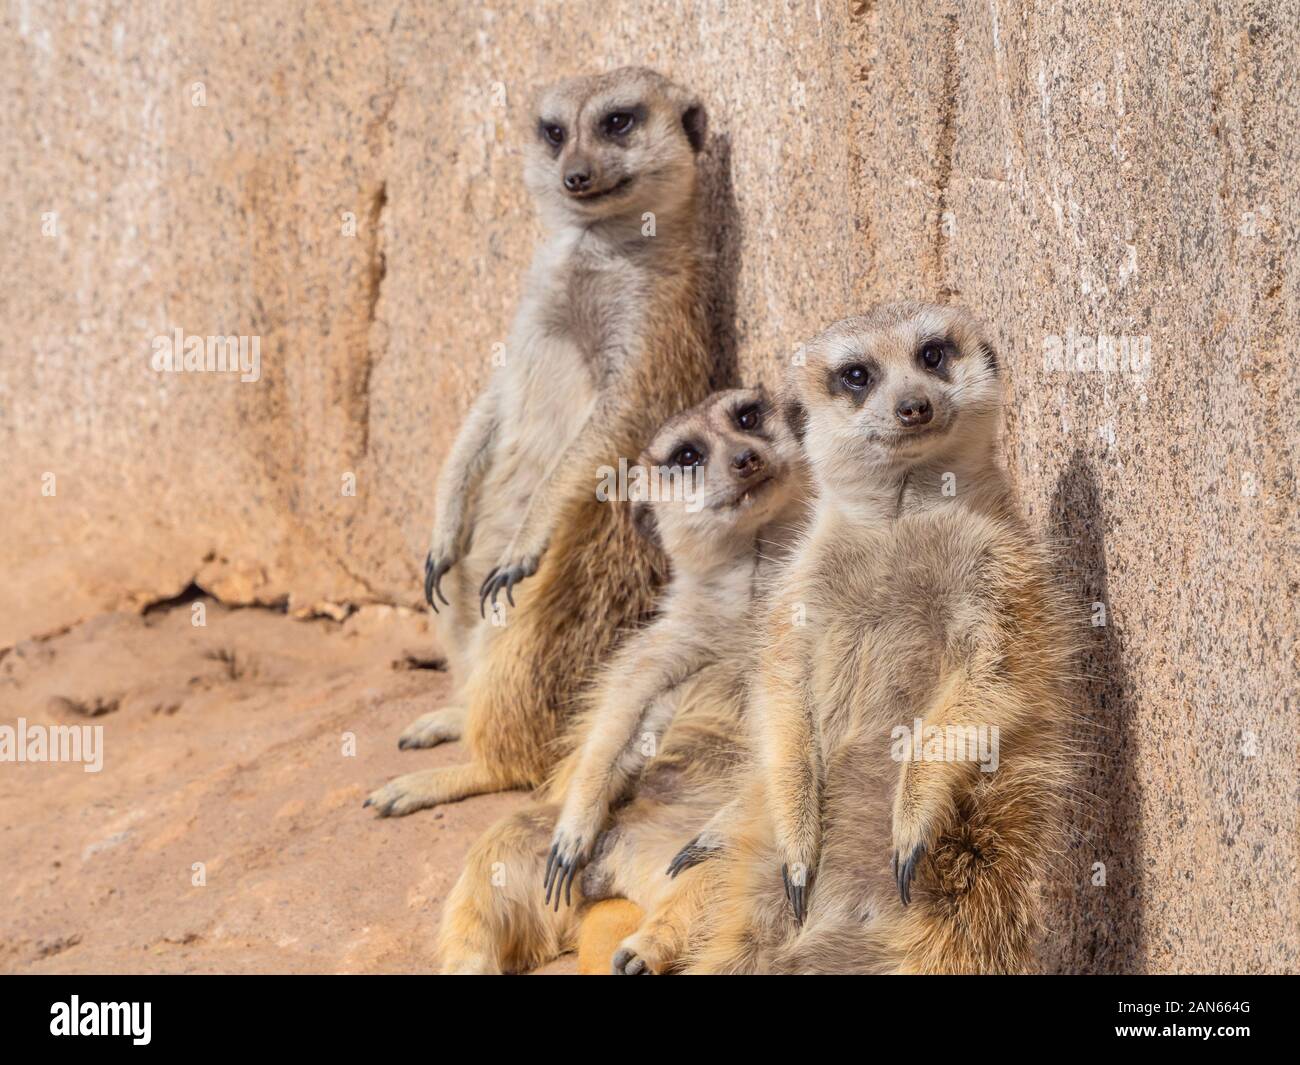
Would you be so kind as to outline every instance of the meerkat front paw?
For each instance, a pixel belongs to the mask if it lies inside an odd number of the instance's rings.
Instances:
[[[898,889],[900,900],[905,907],[911,902],[911,886],[919,865],[934,837],[940,807],[939,796],[922,786],[921,774],[913,770],[913,763],[905,763],[895,799],[892,823],[892,837],[893,851],[891,865]]]
[[[545,876],[546,902],[550,903],[553,889],[555,894],[555,906],[558,911],[561,889],[564,890],[566,905],[570,905],[571,886],[579,870],[589,861],[607,814],[605,808],[579,803],[585,808],[576,813],[567,807],[562,811],[555,830]]]
[[[516,584],[536,573],[540,563],[541,551],[533,554],[519,555],[511,554],[489,572],[480,589],[480,612],[482,617],[486,617],[486,610],[489,599],[494,609],[497,604],[497,598],[501,591],[505,591],[507,601],[511,607],[515,606],[512,590]]]
[[[715,856],[721,848],[722,843],[720,838],[713,837],[706,833],[701,833],[686,844],[674,857],[665,872],[671,878],[675,878],[682,872]]]
[[[807,808],[790,812],[785,821],[777,820],[777,855],[782,863],[782,877],[785,894],[797,923],[802,925],[808,911],[808,900],[820,855],[820,824]]]
[[[426,602],[437,614],[438,608],[436,599],[440,599],[444,605],[451,605],[440,586],[442,578],[458,560],[457,553],[454,547],[455,539],[444,536],[435,530],[431,539],[431,545],[424,563],[424,594]]]
[[[589,859],[592,848],[592,840],[566,834],[557,830],[549,853],[544,877],[545,905],[550,905],[554,894],[554,910],[558,912],[562,895],[566,905],[572,906],[571,888],[578,872]]]
[[[808,900],[814,874],[814,862],[796,859],[782,862],[782,877],[786,897],[796,922],[802,926],[808,911]]]

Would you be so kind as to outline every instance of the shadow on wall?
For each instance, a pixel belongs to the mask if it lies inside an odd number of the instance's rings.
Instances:
[[[735,324],[738,281],[742,262],[743,231],[733,185],[731,139],[729,135],[710,136],[700,161],[701,214],[708,256],[704,268],[707,285],[705,297],[714,361],[710,384],[714,390],[739,385],[738,341]]]
[[[1106,519],[1097,477],[1085,449],[1075,450],[1055,489],[1052,507],[1053,526],[1061,542],[1060,577],[1068,595],[1086,610],[1084,647],[1078,672],[1082,675],[1080,717],[1076,733],[1080,762],[1079,799],[1070,822],[1071,841],[1063,870],[1065,882],[1052,901],[1044,963],[1047,971],[1104,974],[1137,972],[1145,968],[1141,887],[1140,787],[1136,770],[1134,689],[1127,672],[1123,641],[1112,622],[1105,540]],[[1106,607],[1105,626],[1091,621],[1098,602]]]

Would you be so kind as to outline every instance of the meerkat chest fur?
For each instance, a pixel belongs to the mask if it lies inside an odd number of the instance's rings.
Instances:
[[[884,759],[888,750],[879,737],[895,726],[910,723],[911,709],[924,703],[953,662],[993,661],[1000,652],[999,599],[1007,577],[1004,535],[995,522],[958,507],[910,514],[894,519],[855,523],[833,512],[824,514],[805,547],[805,572],[809,573],[808,634],[821,650],[808,658],[807,676],[819,722],[824,752],[829,758],[841,745],[867,743]]]
[[[540,248],[532,269],[503,365],[497,371],[502,377],[502,423],[506,457],[522,463],[545,461],[552,454],[555,428],[566,429],[581,423],[593,408],[604,385],[641,354],[647,322],[666,298],[661,272],[654,268],[649,249],[638,249],[634,243],[616,241],[588,230],[574,227],[558,231]],[[537,418],[537,411],[545,409],[546,418]]]

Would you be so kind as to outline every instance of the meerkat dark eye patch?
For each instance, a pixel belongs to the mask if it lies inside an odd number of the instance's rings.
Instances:
[[[698,153],[703,145],[707,123],[704,110],[700,105],[695,104],[686,108],[682,113],[681,120],[683,131],[692,150]]]
[[[961,356],[960,349],[945,338],[931,338],[922,342],[916,350],[915,358],[918,366],[923,370],[944,380],[949,380],[949,364]]]
[[[852,401],[854,407],[860,407],[880,379],[880,367],[870,359],[860,357],[850,362],[841,364],[827,370],[827,391],[833,395],[845,395]]]
[[[877,367],[872,361],[859,359],[827,370],[828,383],[827,387],[830,394],[848,396],[855,406],[860,406],[874,387],[880,375]]]
[[[623,139],[644,122],[647,112],[643,105],[636,105],[631,107],[615,108],[608,111],[598,121],[598,132],[607,139],[617,141]]]
[[[743,404],[736,409],[733,416],[737,428],[746,433],[753,433],[760,429],[763,423],[764,412],[761,404],[757,403]]]
[[[624,110],[609,111],[601,120],[601,131],[607,136],[618,137],[628,134],[638,123],[638,116],[635,110]]]
[[[679,446],[673,451],[668,464],[671,467],[689,468],[701,465],[706,460],[706,455],[703,449],[692,443],[687,442]]]
[[[785,403],[783,411],[786,422],[797,443],[802,445],[807,427],[807,411],[803,404],[795,400],[790,400]]]
[[[538,126],[539,137],[553,149],[558,149],[565,142],[566,132],[562,124],[545,119],[540,119]]]

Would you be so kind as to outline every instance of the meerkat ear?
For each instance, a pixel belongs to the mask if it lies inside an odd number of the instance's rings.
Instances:
[[[782,412],[788,426],[796,441],[801,445],[803,444],[807,423],[807,411],[803,404],[794,398],[788,398],[783,405]]]
[[[693,151],[698,153],[703,146],[707,125],[707,117],[702,105],[694,99],[684,109],[681,116],[681,122],[686,137]]]
[[[987,364],[994,373],[1000,373],[1001,369],[999,357],[992,345],[987,342],[983,342],[980,346],[980,352]]]
[[[658,530],[657,521],[653,510],[647,502],[638,500],[631,503],[631,515],[634,528],[648,541],[659,549],[663,551],[663,544]]]

